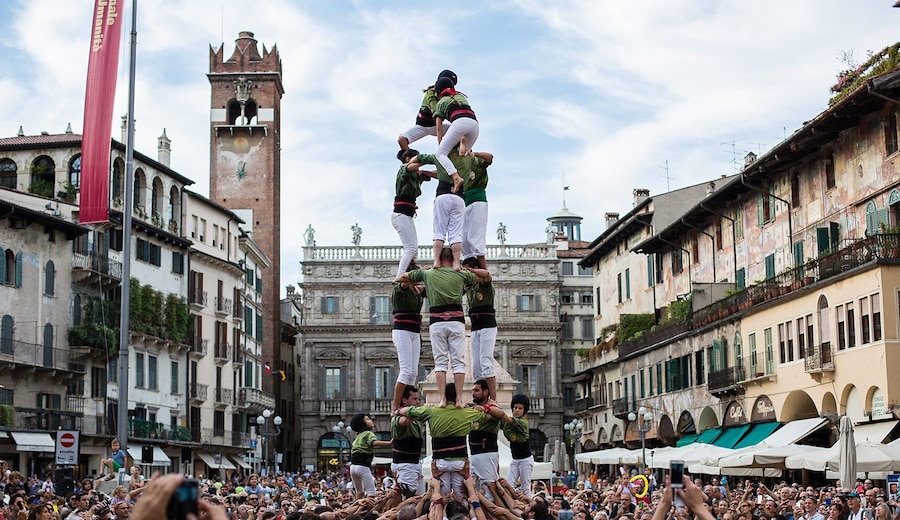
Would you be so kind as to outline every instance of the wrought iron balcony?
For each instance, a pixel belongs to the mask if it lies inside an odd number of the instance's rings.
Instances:
[[[717,396],[733,393],[739,393],[742,389],[739,383],[745,379],[744,366],[735,366],[709,373],[707,386],[712,395]]]
[[[589,409],[594,406],[594,401],[593,397],[588,396],[580,399],[576,399],[574,405],[574,410],[576,413],[585,411]]]
[[[770,360],[766,360],[763,353],[758,355],[753,355],[742,358],[740,363],[737,368],[741,370],[740,374],[744,377],[739,381],[742,383],[749,382],[775,375],[774,361]]]
[[[612,407],[614,416],[618,418],[623,419],[627,417],[629,410],[629,403],[627,397],[620,398],[612,400]]]
[[[825,342],[821,344],[808,346],[805,350],[805,371],[809,373],[817,373],[835,371],[832,346],[830,342]]]
[[[189,398],[193,401],[201,403],[207,401],[208,386],[207,384],[195,383],[191,383],[189,386]]]

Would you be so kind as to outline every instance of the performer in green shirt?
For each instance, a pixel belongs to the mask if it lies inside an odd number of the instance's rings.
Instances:
[[[367,413],[358,413],[350,421],[351,429],[358,434],[351,445],[351,457],[350,476],[357,494],[357,499],[366,496],[372,496],[376,494],[374,478],[371,470],[371,466],[374,455],[374,447],[380,447],[391,446],[392,442],[377,440],[374,430],[374,423]]]
[[[523,394],[515,394],[511,401],[513,416],[503,415],[503,431],[510,444],[512,459],[509,466],[507,477],[508,482],[519,489],[530,498],[532,494],[531,487],[531,478],[534,466],[534,459],[529,443],[530,433],[529,425],[525,416],[530,406],[529,397]]]
[[[417,114],[414,126],[402,133],[398,138],[398,143],[401,150],[407,150],[410,144],[428,135],[436,135],[437,130],[434,116],[434,112],[438,99],[435,90],[434,85],[431,85],[423,89],[424,95],[419,111]],[[438,75],[438,79],[443,78],[448,78],[455,87],[458,79],[456,74],[449,70],[444,70]]]

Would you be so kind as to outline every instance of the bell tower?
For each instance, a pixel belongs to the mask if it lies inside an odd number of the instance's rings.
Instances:
[[[238,34],[233,52],[228,59],[224,59],[224,43],[218,50],[210,46],[210,63],[208,77],[211,87],[210,136],[210,199],[215,202],[242,215],[254,241],[270,259],[272,265],[262,273],[263,324],[262,362],[270,364],[273,371],[281,369],[280,346],[280,143],[281,99],[283,95],[282,68],[277,46],[268,51],[263,44],[261,55],[253,32],[243,31]],[[276,384],[274,377],[263,377],[263,389],[276,396],[276,406],[280,414],[280,384]]]

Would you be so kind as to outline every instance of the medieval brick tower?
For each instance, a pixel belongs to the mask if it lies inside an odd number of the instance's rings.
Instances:
[[[231,58],[224,59],[224,44],[218,49],[210,48],[210,65],[208,77],[211,85],[210,152],[210,199],[242,215],[252,231],[252,238],[271,261],[271,266],[262,272],[262,321],[254,324],[251,334],[262,337],[262,360],[274,370],[285,369],[280,358],[280,183],[280,143],[281,99],[283,94],[282,67],[276,45],[269,51],[263,46],[261,56],[253,32],[239,32]],[[277,409],[281,409],[280,385],[275,383],[274,378],[263,376],[263,389],[275,396]]]

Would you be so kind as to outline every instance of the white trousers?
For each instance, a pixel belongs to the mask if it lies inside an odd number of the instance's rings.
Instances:
[[[356,492],[368,496],[372,496],[376,495],[374,478],[370,467],[358,465],[350,465],[350,474],[353,485]]]
[[[462,242],[462,259],[480,256],[486,256],[486,231],[488,216],[488,204],[484,201],[477,201],[465,206],[464,228]]]
[[[425,491],[425,486],[422,471],[422,467],[421,463],[392,463],[391,469],[397,480],[398,485],[416,495],[422,495]]]
[[[534,465],[534,456],[523,459],[511,459],[507,476],[507,480],[510,484],[524,493],[530,498],[532,497],[532,490],[531,481]]]
[[[436,197],[434,201],[433,234],[433,240],[442,240],[448,245],[462,242],[462,234],[464,222],[464,211],[465,207],[464,200],[460,197],[454,194],[443,194]]]
[[[413,217],[408,216],[400,213],[392,212],[391,222],[394,228],[398,233],[403,249],[402,255],[398,266],[397,277],[406,271],[411,261],[416,259],[418,251],[418,239]]]
[[[475,479],[475,486],[476,490],[482,490],[487,498],[493,500],[492,494],[486,484],[496,482],[499,477],[499,452],[489,452],[470,455],[470,470]]]
[[[441,484],[441,493],[445,494],[452,489],[457,496],[463,496],[463,478],[460,472],[463,469],[465,462],[464,460],[458,460],[436,459],[436,465],[438,470],[442,472],[440,476]]]
[[[470,342],[472,354],[472,374],[475,381],[491,377],[495,377],[494,360],[494,349],[498,330],[495,326],[472,331],[470,335]]]
[[[399,370],[397,382],[410,386],[415,386],[416,382],[421,348],[421,334],[416,332],[394,329],[392,331],[392,339],[397,351]]]
[[[460,141],[465,136],[468,149],[473,149],[475,143],[479,135],[479,124],[475,119],[469,118],[459,118],[454,121],[443,137],[435,154],[437,159],[450,176],[458,171],[448,156],[451,151]]]
[[[435,365],[434,371],[458,373],[465,373],[466,369],[464,356],[465,344],[465,324],[457,321],[446,321],[429,324],[429,331]]]

